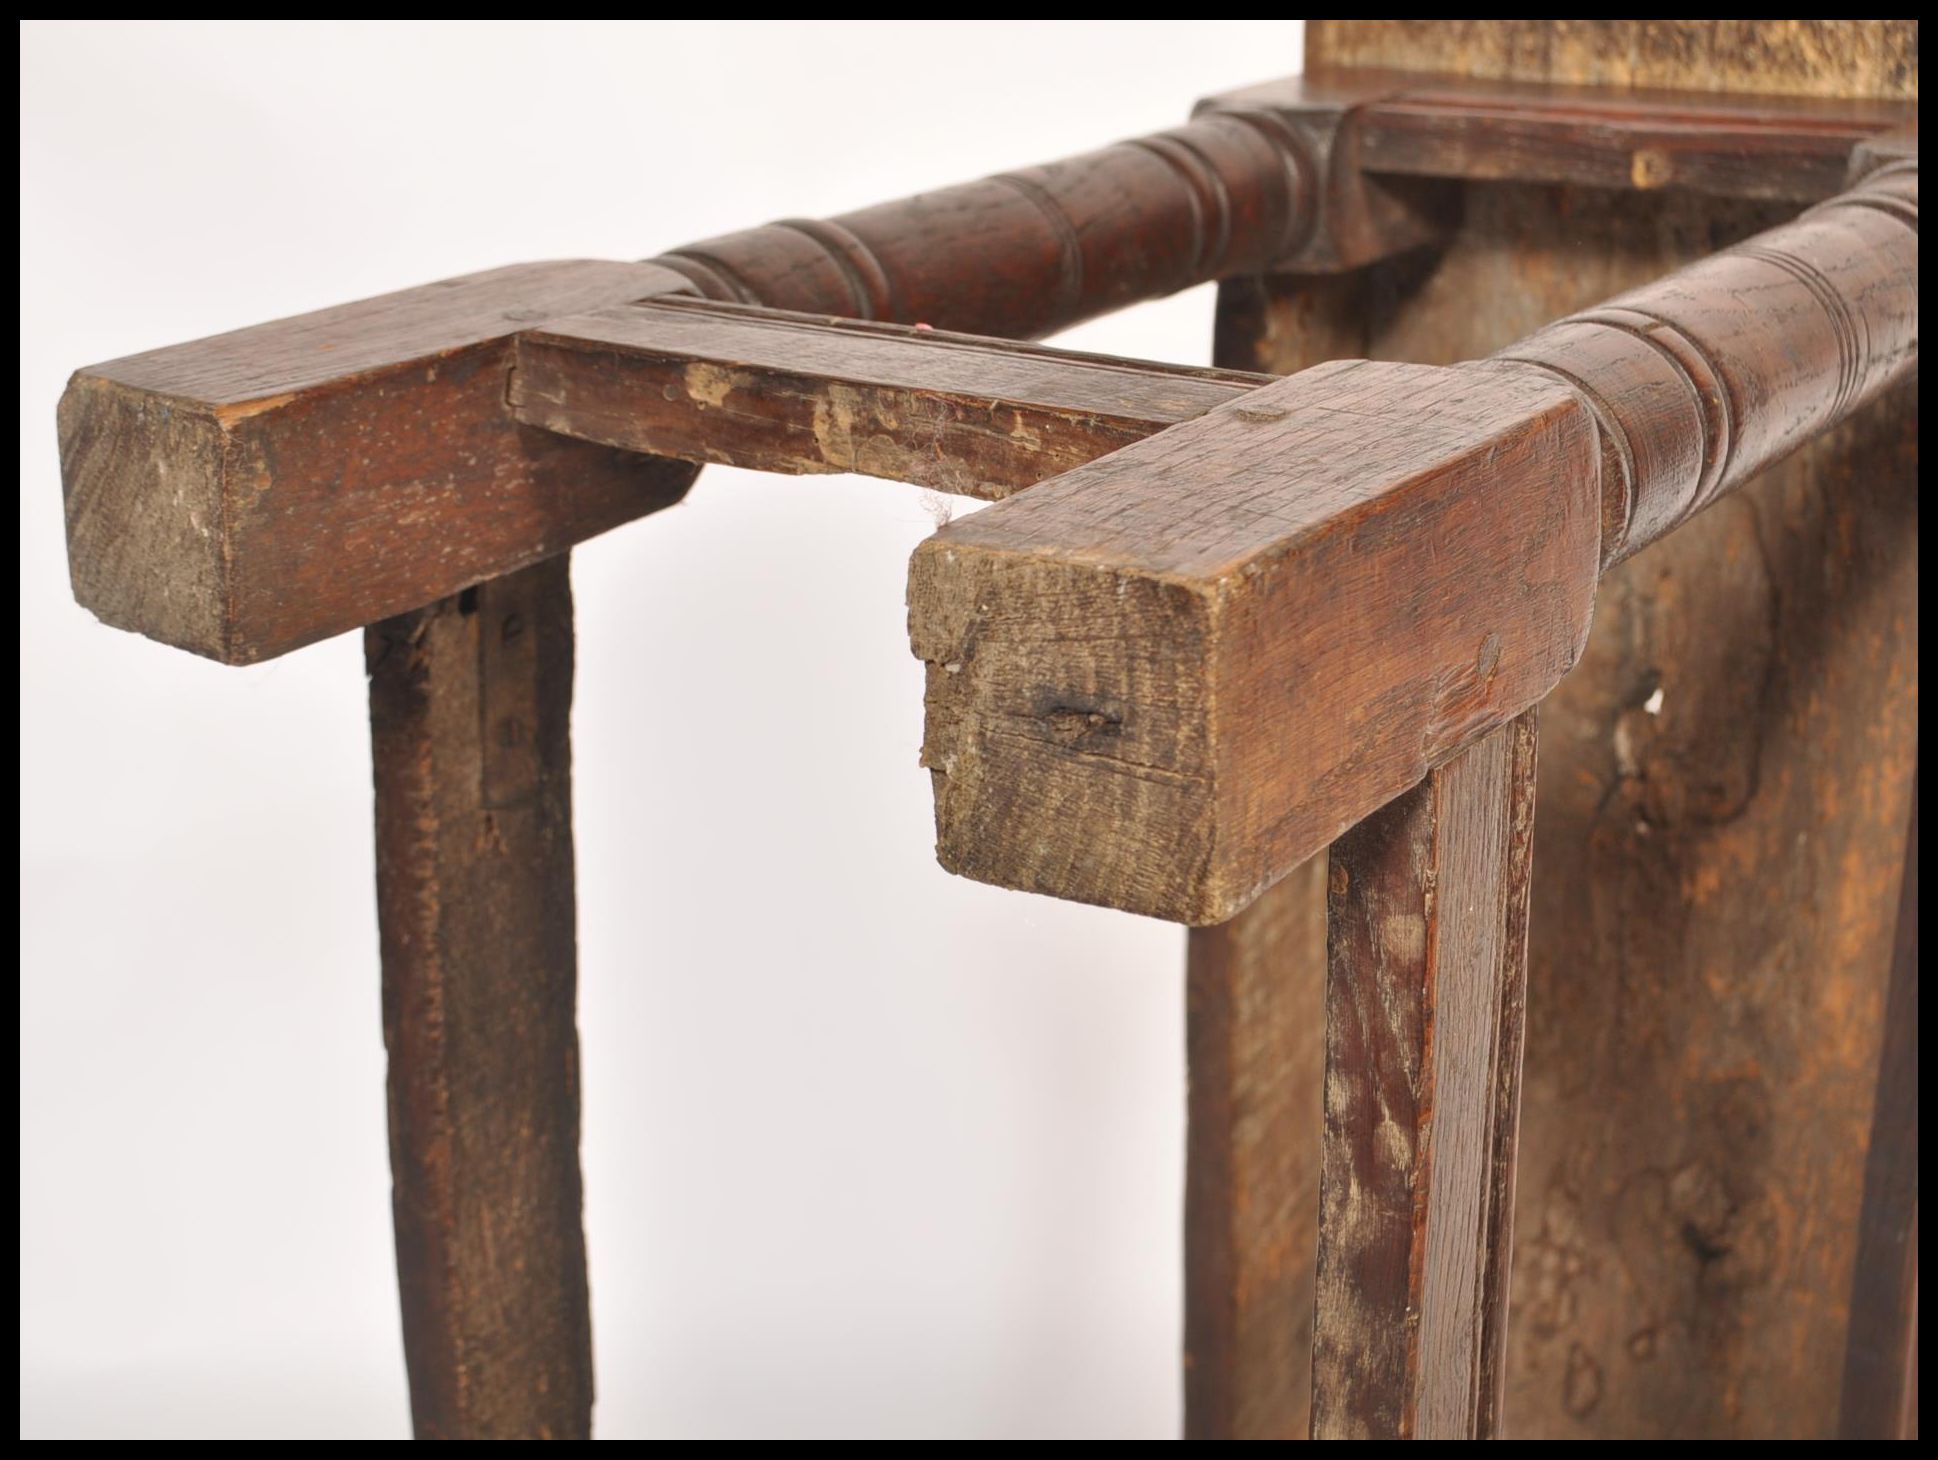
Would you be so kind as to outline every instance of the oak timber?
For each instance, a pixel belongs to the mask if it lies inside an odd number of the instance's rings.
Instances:
[[[1852,1285],[1850,1322],[1840,1400],[1839,1438],[1873,1440],[1918,1438],[1919,1149],[1918,1072],[1918,851],[1915,789],[1890,979]]]
[[[1187,966],[1188,1101],[1184,1270],[1185,1434],[1186,1439],[1302,1439],[1310,1430],[1311,1340],[1323,1107],[1326,857],[1316,854],[1227,923],[1189,930]],[[1272,337],[1272,367],[1283,374],[1366,352],[1368,270],[1282,279],[1285,327]],[[1212,356],[1220,367],[1252,364],[1258,342],[1234,296],[1263,292],[1243,281],[1221,288],[1221,331]]]
[[[1613,561],[1633,553],[1916,371],[1918,342],[1917,162],[1896,162],[1801,217],[1552,325],[1495,353],[1494,359],[1536,365],[1577,386],[1592,404],[1605,441],[1604,559]]]
[[[1481,21],[1469,20],[1321,20],[1306,23],[1306,70],[1339,68],[1448,74],[1477,80],[1619,88],[1669,89],[1741,95],[1916,101],[1918,21],[1762,20],[1688,21],[1640,20]]]
[[[1357,137],[1360,165],[1370,171],[1488,181],[1550,182],[1639,191],[1673,188],[1718,196],[1818,201],[1843,189],[1852,147],[1916,119],[1915,104],[1864,100],[1718,96],[1713,93],[1528,84],[1455,77],[1411,76],[1399,93],[1366,106]],[[1332,72],[1347,86],[1363,72]]]
[[[1321,1089],[1324,1056],[1325,856],[1311,858],[1227,923],[1189,930],[1187,977],[1188,1116],[1184,1232],[1184,1437],[1190,1440],[1303,1439],[1309,1428],[1314,1264],[1318,1240]]]
[[[778,472],[860,472],[987,498],[1002,497],[1245,395],[1270,377],[1087,355],[970,336],[697,301],[667,302],[602,311],[559,321],[521,337],[511,399],[520,420],[577,437],[657,455]]]
[[[76,598],[104,621],[228,663],[252,663],[426,604],[482,579],[538,561],[595,534],[680,499],[693,471],[519,426],[503,405],[513,335],[534,320],[687,287],[677,275],[646,265],[567,261],[499,269],[108,362],[76,373],[59,406],[70,568]]]
[[[1917,364],[1916,162],[1901,162],[1805,216],[1499,350],[1492,361],[1456,372],[1340,364],[1305,372],[946,529],[917,551],[911,570],[911,634],[930,667],[928,764],[936,773],[938,849],[945,866],[982,880],[1199,924],[1221,921],[1436,761],[1540,699],[1575,661],[1593,590],[1572,577],[1571,533],[1593,536],[1605,564],[1637,550],[1909,376]],[[1511,393],[1490,402],[1477,383],[1548,378],[1593,425],[1595,468],[1537,430]],[[1471,451],[1461,481],[1385,497],[1425,463],[1412,449],[1459,420]],[[1455,543],[1439,511],[1494,513]],[[1598,523],[1583,528],[1564,515],[1591,480]],[[1472,501],[1428,506],[1471,482]],[[1288,565],[1289,589],[1271,590],[1273,565]]]
[[[1571,390],[1533,375],[1345,362],[1305,371],[951,525],[917,548],[910,570],[911,642],[929,667],[924,763],[934,774],[940,859],[952,872],[1197,925],[1222,922],[1340,832],[1419,779],[1436,761],[1535,703],[1575,660],[1585,639],[1599,551],[1598,452],[1588,414]]]
[[[1608,575],[1586,657],[1544,705],[1515,1288],[1505,1434],[1532,1437],[1803,1437],[1835,1434],[1859,1208],[1916,744],[1916,393],[1907,384]],[[1446,363],[1487,354],[1547,323],[1788,219],[1792,209],[1665,191],[1642,194],[1505,184],[1468,187],[1463,226],[1444,254],[1374,267],[1353,299],[1370,341],[1354,353]],[[1351,61],[1530,81],[1916,97],[1916,22],[1318,22],[1308,24],[1309,67]],[[1299,333],[1331,310],[1305,280],[1235,280],[1220,290],[1220,363],[1280,371],[1305,368]]]
[[[1532,711],[1470,747],[1334,842],[1329,858],[1324,1147],[1313,1347],[1312,1438],[1491,1439],[1497,1422],[1506,1321],[1521,1058],[1536,736]]]
[[[592,1374],[578,1151],[579,1091],[569,729],[574,646],[567,558],[563,555],[370,629],[366,636],[376,788],[378,884],[398,1267],[415,1433],[425,1439],[581,1439],[589,1437]]]

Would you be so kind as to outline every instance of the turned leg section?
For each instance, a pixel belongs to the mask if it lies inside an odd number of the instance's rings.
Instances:
[[[404,1333],[415,1431],[419,1438],[588,1438],[593,1394],[580,1175],[576,966],[569,742],[574,640],[567,557],[561,556],[372,627],[366,632],[376,790],[377,858],[395,1222]]]
[[[1313,1358],[1312,1436],[1316,1438],[1489,1438],[1497,1428],[1507,1301],[1526,968],[1525,962],[1536,733],[1532,711],[1458,756],[1337,841],[1330,852],[1323,1151]]]

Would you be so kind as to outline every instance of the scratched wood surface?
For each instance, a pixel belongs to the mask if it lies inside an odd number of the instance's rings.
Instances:
[[[1395,21],[1315,20],[1306,23],[1306,67],[1393,67],[1476,79],[1758,94],[1916,100],[1918,21],[1745,20],[1710,22],[1646,20],[1480,21],[1403,20]]]
[[[1184,1272],[1185,1439],[1300,1439],[1309,1435],[1313,1302],[1323,1110],[1326,858],[1315,855],[1227,923],[1189,930],[1187,961],[1188,1100]],[[1251,279],[1222,287],[1213,360],[1217,366],[1243,371],[1257,368],[1262,354],[1281,373],[1366,354],[1368,270],[1333,275],[1277,276],[1270,295]],[[1266,340],[1262,325],[1268,299],[1277,306],[1278,332]]]
[[[1320,365],[944,527],[912,556],[909,593],[911,644],[929,666],[924,763],[934,774],[939,857],[950,870],[988,881],[1200,925],[1221,922],[1459,747],[1535,703],[1573,662],[1585,637],[1599,554],[1598,448],[1586,412],[1568,388],[1530,373],[1437,369],[1360,361]],[[1352,633],[1331,625],[1350,600]]]
[[[688,286],[679,276],[645,265],[576,261],[506,267],[103,363],[75,373],[58,412],[71,572],[76,599],[105,621],[229,663],[252,663],[423,605],[491,575],[512,571],[681,498],[693,471],[521,426],[503,408],[512,334],[536,320]]]
[[[1411,77],[1401,95],[1368,106],[1359,142],[1360,164],[1374,171],[1492,181],[1551,182],[1647,191],[1671,187],[1722,196],[1814,201],[1842,190],[1851,145],[1880,130],[1915,121],[1915,103],[1866,99],[1735,96],[1664,90],[1614,90],[1448,77],[1440,82]]]
[[[1325,1115],[1312,1365],[1312,1438],[1491,1439],[1497,1426],[1511,1254],[1536,740],[1532,711],[1461,753],[1336,840],[1328,858]]]
[[[520,420],[581,438],[670,457],[785,473],[856,472],[997,499],[1225,404],[1270,381],[1265,376],[1084,354],[931,330],[693,301],[648,304],[559,320],[520,339],[510,400]]]
[[[376,792],[378,885],[397,1254],[413,1418],[419,1439],[588,1438],[593,1393],[578,1148],[579,1094],[569,730],[573,651],[568,562],[563,555],[371,628],[366,634]]]
[[[681,273],[709,298],[1032,339],[1109,310],[1215,278],[1281,263],[1311,240],[1318,213],[1317,180],[1311,156],[1285,127],[1267,115],[1205,116],[1171,132],[1121,143],[1078,158],[1016,170],[824,220],[792,219],[681,247],[653,261]]]
[[[1190,930],[1187,960],[1188,1109],[1184,1233],[1184,1438],[1194,1440],[1305,1438],[1309,1424],[1314,1265],[1318,1241],[1321,1090],[1324,1057],[1325,857],[1313,857],[1227,923]]]
[[[1544,706],[1515,1273],[1504,1432],[1531,1437],[1827,1436],[1835,1433],[1863,1178],[1914,768],[1916,728],[1916,385],[1906,386],[1609,575],[1584,660]],[[1446,361],[1487,354],[1549,322],[1783,220],[1790,210],[1763,204],[1519,185],[1473,185],[1460,234],[1440,258],[1381,265],[1364,292],[1371,351],[1380,357]],[[1312,22],[1308,62],[1396,65],[1568,82],[1763,89],[1879,96],[1915,95],[1915,23],[1770,23],[1747,49],[1677,23],[1528,23]],[[1313,303],[1296,288],[1246,282],[1222,291],[1220,363],[1269,371]]]

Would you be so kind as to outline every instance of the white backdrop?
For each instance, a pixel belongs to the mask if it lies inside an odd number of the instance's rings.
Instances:
[[[391,1257],[361,648],[351,635],[252,670],[225,669],[100,626],[70,601],[65,578],[53,411],[66,371],[89,362],[509,261],[564,256],[627,258],[779,216],[826,214],[1177,124],[1198,95],[1297,69],[1299,22],[28,25],[22,32],[21,663],[22,1433],[29,1436],[403,1436],[408,1426]],[[966,883],[934,866],[927,773],[918,769],[922,675],[904,640],[904,563],[933,521],[914,488],[852,478],[787,479],[710,468],[685,505],[600,538],[574,555],[582,653],[575,717],[588,1209],[601,1436],[1171,1436],[1177,1429],[1183,1104],[1182,935],[1170,926]],[[1186,361],[1207,358],[1211,299],[1204,289],[1069,333],[1071,346]]]

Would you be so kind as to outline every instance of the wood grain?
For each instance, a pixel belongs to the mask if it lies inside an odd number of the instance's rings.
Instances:
[[[1604,558],[1611,563],[1635,552],[1916,371],[1918,342],[1917,163],[1898,162],[1808,213],[1592,309],[1557,322],[1496,353],[1494,359],[1535,365],[1578,387],[1591,404],[1604,438]]]
[[[1391,69],[1451,74],[1474,79],[1768,95],[1916,100],[1918,21],[1812,20],[1562,20],[1558,21],[1318,20],[1307,22],[1305,62],[1308,70],[1332,67]]]
[[[1311,1335],[1323,1105],[1325,958],[1325,855],[1306,861],[1228,923],[1189,930],[1187,963],[1188,1101],[1185,1230],[1185,1438],[1190,1439],[1304,1439],[1310,1429]],[[1368,270],[1281,278],[1277,298],[1285,304],[1286,326],[1264,341],[1242,303],[1262,303],[1265,292],[1250,280],[1221,286],[1216,365],[1242,368],[1258,360],[1262,343],[1280,374],[1366,353]]]
[[[104,621],[228,663],[252,663],[423,605],[482,579],[516,569],[681,498],[694,472],[520,426],[503,407],[512,334],[533,320],[687,287],[676,275],[644,265],[570,262],[494,270],[90,367],[73,376],[59,409],[71,576],[77,599]]]
[[[633,306],[559,321],[520,338],[511,401],[520,420],[557,432],[662,456],[779,472],[856,472],[997,499],[1236,399],[1270,378],[1045,349],[979,337],[693,301]]]
[[[573,650],[567,559],[562,555],[370,629],[366,635],[377,802],[377,864],[398,1266],[414,1425],[419,1439],[587,1439],[593,1392],[578,1150],[579,1094],[569,729]]]
[[[1200,925],[1223,921],[1350,825],[1413,783],[1437,760],[1538,701],[1574,661],[1586,632],[1598,547],[1597,452],[1587,414],[1569,389],[1507,374],[1345,362],[1306,371],[951,525],[918,548],[910,567],[910,623],[914,651],[929,664],[925,763],[935,775],[939,856],[946,867],[974,878]]]
[[[1916,118],[1914,104],[1834,99],[1720,98],[1702,93],[1524,85],[1450,78],[1437,85],[1416,80],[1401,94],[1366,107],[1360,126],[1359,165],[1372,171],[1490,181],[1550,182],[1637,191],[1675,188],[1719,196],[1817,201],[1843,189],[1852,147]]]
[[[1587,655],[1544,705],[1514,1305],[1504,1434],[1540,1438],[1824,1438],[1836,1433],[1858,1217],[1915,756],[1917,631],[1916,388],[1909,382],[1606,576]],[[1374,357],[1448,362],[1487,354],[1545,324],[1787,220],[1790,208],[1665,191],[1623,195],[1573,188],[1470,185],[1461,228],[1441,255],[1369,269],[1354,300]],[[1402,23],[1359,25],[1368,42],[1383,24],[1407,43],[1357,52],[1373,64],[1482,74],[1513,59],[1523,80],[1915,96],[1915,23],[1805,23],[1802,49],[1773,56],[1786,22],[1768,22],[1758,45],[1721,44],[1701,21],[1631,25],[1595,68],[1574,65],[1576,39],[1597,23]],[[1323,314],[1303,281],[1235,280],[1220,290],[1220,361],[1268,371],[1303,368],[1298,333]],[[1339,23],[1315,22],[1313,64],[1330,61]]]
[[[1490,1438],[1496,1423],[1506,1320],[1525,987],[1525,961],[1536,734],[1531,712],[1468,749],[1333,843],[1328,872],[1325,1123],[1313,1352],[1312,1436],[1316,1438]]]
[[[1220,102],[1184,127],[1039,167],[1026,168],[824,220],[788,220],[682,247],[654,261],[683,274],[707,298],[1015,338],[1038,338],[1098,314],[1225,276],[1285,267],[1333,268],[1413,247],[1443,230],[1442,194],[1429,187],[1389,187],[1374,208],[1339,216],[1331,201],[1335,177],[1349,185],[1356,169],[1335,170],[1330,148],[1347,114],[1368,92],[1337,89],[1307,104]]]
[[[512,266],[93,366],[72,378],[60,411],[71,572],[77,598],[105,621],[231,663],[254,662],[422,605],[680,499],[694,473],[519,425],[505,409],[511,334],[554,318],[671,293],[1015,337],[1036,337],[1090,316],[1226,275],[1267,269],[1331,245],[1317,229],[1337,171],[1323,151],[1355,100],[1346,96],[1286,113],[1232,105],[1174,131],[822,221],[792,220],[689,246],[648,265],[575,261]],[[1382,189],[1380,210],[1353,215],[1352,248],[1372,255],[1411,247],[1444,225],[1410,200],[1438,196],[1425,185]]]
[[[1185,1208],[1185,1439],[1303,1439],[1309,1428],[1314,1264],[1318,1238],[1321,1089],[1324,1055],[1325,857],[1313,857],[1226,924],[1190,930],[1187,976],[1188,1127]]]
[[[1851,1295],[1851,1313],[1840,1402],[1839,1438],[1864,1440],[1917,1439],[1917,1352],[1919,1255],[1918,1044],[1918,827],[1914,790],[1884,1030]]]

